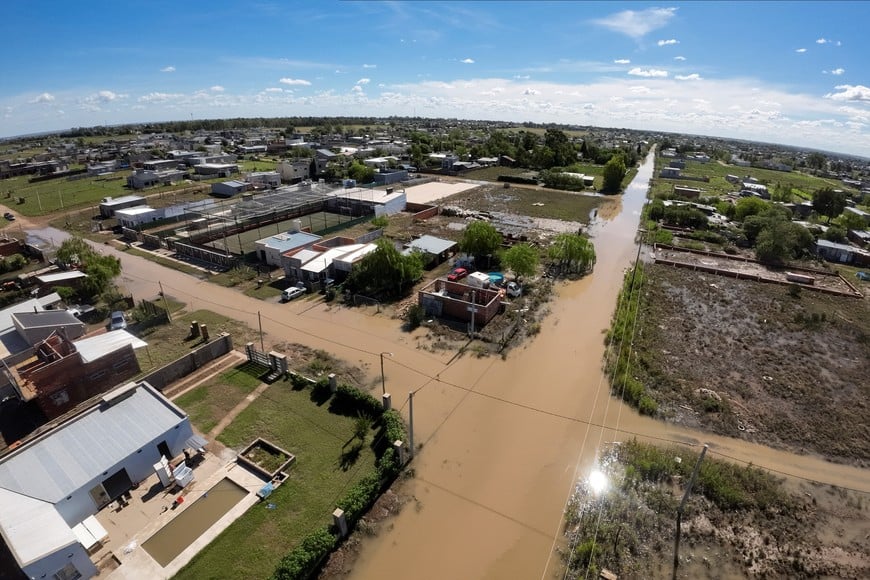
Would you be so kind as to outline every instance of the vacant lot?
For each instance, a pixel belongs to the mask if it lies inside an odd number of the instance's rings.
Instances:
[[[806,291],[796,292],[785,286],[744,281],[654,264],[647,266],[631,372],[647,385],[666,419],[799,452],[810,452],[863,466],[870,465],[870,427],[867,422],[870,391],[870,300],[832,296]]]

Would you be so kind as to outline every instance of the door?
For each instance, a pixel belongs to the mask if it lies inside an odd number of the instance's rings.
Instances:
[[[125,468],[122,469],[108,477],[107,479],[102,482],[102,486],[110,498],[112,500],[116,499],[132,488],[132,482]]]
[[[89,491],[91,497],[98,509],[102,508],[109,503],[111,499],[102,484],[98,484]]]
[[[169,460],[171,460],[173,457],[169,448],[165,441],[161,441],[157,446],[158,452]]]

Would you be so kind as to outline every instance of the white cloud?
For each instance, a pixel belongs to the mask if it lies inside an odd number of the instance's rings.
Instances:
[[[649,87],[643,86],[633,86],[628,89],[633,93],[638,94],[648,94],[652,93],[652,91]]]
[[[355,83],[358,85],[362,85],[369,84],[371,80],[368,78],[361,78]]]
[[[683,81],[686,80],[694,81],[695,80],[703,80],[701,76],[696,73],[692,73],[688,75],[675,75],[674,79]]]
[[[662,78],[668,76],[668,72],[664,70],[656,69],[643,69],[636,67],[628,71],[628,74],[631,75],[645,77],[655,77]]]
[[[630,64],[631,61],[628,59],[618,59],[613,61],[616,64]]]
[[[664,27],[675,15],[676,8],[650,8],[642,11],[627,10],[613,14],[601,19],[592,20],[593,23],[638,40],[653,30]]]
[[[171,73],[176,71],[175,67],[170,65],[160,69],[160,72],[167,73]]]
[[[536,89],[532,88],[528,88],[523,91],[523,95],[528,95],[532,96],[540,94],[540,92]]]
[[[530,79],[530,75],[514,75],[514,77],[512,78],[519,80],[526,80]]]
[[[35,104],[48,103],[55,101],[55,96],[47,92],[44,92],[37,96],[33,99],[29,101],[31,104]]]
[[[841,68],[837,68],[829,71],[825,70],[821,71],[825,74],[830,74],[835,76],[839,76],[845,73],[845,69]]]
[[[828,93],[825,98],[837,101],[849,101],[870,102],[870,88],[862,85],[839,85],[834,88],[839,91],[838,93]]]
[[[838,40],[835,44],[839,47],[840,46],[842,46],[842,42]]]
[[[359,85],[355,85],[351,88],[354,93],[361,94],[363,93],[363,87]]]
[[[361,66],[365,69],[370,69],[377,68],[377,65],[375,64],[364,64]]]
[[[807,49],[805,48],[799,48],[794,52],[801,53],[806,53],[807,51]]]
[[[815,42],[818,44],[825,44],[829,42],[831,42],[823,37],[818,39]]]
[[[466,58],[462,60],[459,62],[466,64],[474,64],[475,61],[473,59],[469,58]]]
[[[265,88],[264,92],[271,93],[280,93],[284,91],[284,89],[275,87]]]
[[[211,87],[210,86],[210,90],[214,92],[224,92],[225,90],[224,86],[216,85]]]
[[[676,56],[675,55],[674,60],[679,61],[686,61],[686,57],[682,56]]]
[[[110,102],[120,98],[124,98],[128,95],[120,95],[112,91],[106,90],[101,90],[94,96],[95,100],[98,100],[102,102]]]
[[[302,79],[285,78],[280,78],[279,82],[283,84],[294,86],[310,86],[312,82]]]
[[[139,102],[151,103],[156,102],[164,102],[168,100],[182,97],[184,95],[178,94],[158,92],[152,92],[137,98]]]
[[[657,41],[657,45],[661,47],[663,46],[680,44],[678,40],[671,38],[673,39],[661,40]]]

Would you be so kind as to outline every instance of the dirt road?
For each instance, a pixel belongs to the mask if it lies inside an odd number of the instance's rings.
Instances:
[[[154,298],[160,280],[166,293],[188,303],[188,309],[206,308],[238,319],[257,329],[259,310],[264,330],[271,336],[325,350],[368,369],[372,380],[379,376],[379,352],[388,351],[395,355],[385,360],[386,386],[407,419],[409,390],[417,390],[414,400],[414,426],[418,452],[410,488],[417,501],[397,515],[389,532],[363,542],[361,558],[354,567],[353,578],[544,578],[562,569],[552,550],[561,536],[561,518],[565,502],[576,479],[588,473],[603,442],[639,435],[693,443],[708,442],[714,451],[767,467],[833,484],[870,491],[868,472],[806,456],[797,456],[722,437],[690,431],[642,417],[613,398],[601,370],[604,332],[614,309],[623,273],[635,256],[634,236],[653,164],[649,159],[624,197],[621,214],[593,228],[598,259],[593,276],[561,287],[538,337],[503,361],[496,358],[451,357],[453,353],[435,354],[415,348],[414,335],[402,333],[394,321],[337,306],[301,301],[286,304],[264,303],[133,256],[104,247],[123,259],[122,283],[138,298]]]

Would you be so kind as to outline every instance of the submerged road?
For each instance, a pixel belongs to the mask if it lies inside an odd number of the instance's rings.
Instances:
[[[680,427],[642,417],[609,394],[609,385],[601,370],[604,351],[603,336],[615,307],[623,275],[636,255],[635,235],[654,164],[649,156],[623,197],[620,215],[592,229],[598,259],[594,273],[581,281],[562,285],[537,338],[510,353],[507,359],[464,357],[453,359],[451,353],[433,353],[418,349],[416,338],[426,331],[401,333],[396,322],[361,311],[303,300],[285,304],[263,302],[103,245],[103,251],[119,256],[124,266],[120,282],[138,299],[156,297],[160,281],[167,294],[187,303],[187,310],[209,309],[257,328],[260,311],[264,330],[274,340],[296,342],[325,350],[369,370],[371,380],[379,376],[379,352],[390,351],[394,356],[385,360],[387,389],[407,419],[407,394],[414,389],[415,439],[419,447],[407,489],[415,498],[380,536],[364,540],[352,577],[358,579],[403,578],[545,578],[564,569],[554,549],[561,537],[561,516],[574,483],[589,474],[602,444],[635,436],[691,444],[709,443],[711,451],[795,476],[870,492],[868,471]]]

